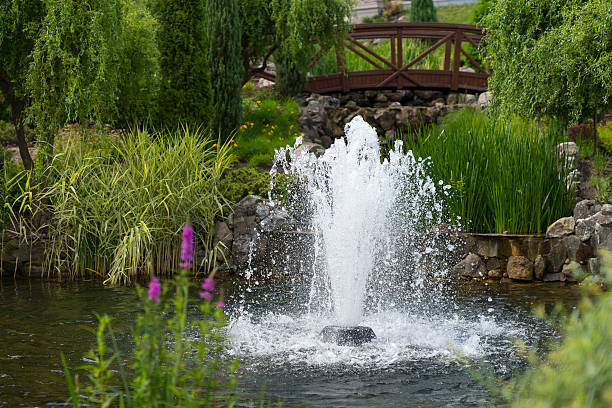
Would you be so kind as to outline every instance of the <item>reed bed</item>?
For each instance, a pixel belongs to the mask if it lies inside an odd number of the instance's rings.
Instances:
[[[400,136],[406,149],[410,149],[417,155],[431,158],[430,170],[433,177],[451,185],[452,196],[447,201],[450,219],[457,219],[464,229],[471,232],[532,234],[543,233],[552,222],[572,213],[574,193],[567,183],[568,170],[563,159],[558,156],[556,145],[565,138],[562,128],[554,125],[542,126],[535,122],[517,118],[503,119],[470,109],[447,115],[442,125],[422,129],[410,135]]]
[[[207,236],[216,215],[226,209],[227,203],[219,192],[219,181],[223,172],[233,161],[229,143],[219,146],[200,130],[185,129],[169,134],[162,134],[139,130],[119,135],[107,132],[95,135],[95,140],[89,132],[76,132],[76,138],[58,144],[58,151],[49,169],[50,184],[42,193],[51,216],[46,226],[49,243],[47,262],[49,272],[67,270],[73,275],[91,274],[100,276],[110,283],[128,282],[140,275],[169,275],[180,260],[180,230],[188,219],[199,234],[202,245],[207,245]]]

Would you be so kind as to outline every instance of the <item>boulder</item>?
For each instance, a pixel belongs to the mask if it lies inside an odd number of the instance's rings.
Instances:
[[[595,230],[596,221],[595,217],[592,216],[588,218],[577,219],[575,226],[575,236],[583,242],[586,242],[590,240]]]
[[[503,276],[503,272],[502,274],[501,269],[494,269],[488,271],[488,277],[492,279],[501,279]]]
[[[226,253],[231,249],[232,245],[233,238],[233,234],[229,227],[227,223],[222,221],[215,222],[214,230],[213,245],[217,246],[220,242],[223,250],[227,249]]]
[[[565,217],[556,221],[547,228],[546,235],[547,238],[557,238],[572,234],[575,228],[575,221],[573,217]]]
[[[582,219],[586,219],[590,217],[600,211],[602,207],[601,204],[594,200],[582,200],[576,204],[573,214],[577,222]]]
[[[508,260],[507,271],[508,277],[515,280],[529,281],[533,280],[534,274],[534,266],[532,262],[526,257],[522,256],[510,256]]]
[[[473,278],[484,278],[488,276],[486,268],[482,260],[478,255],[472,253],[452,268],[453,273],[462,277]]]
[[[544,275],[546,271],[546,262],[545,258],[541,255],[539,255],[535,258],[534,267],[534,275],[535,279],[540,280],[542,280]]]
[[[546,255],[547,263],[550,267],[550,272],[555,273],[560,271],[567,258],[567,249],[564,244],[562,240],[557,239],[551,242],[551,247],[550,252]]]
[[[594,236],[597,249],[603,249],[612,252],[612,226],[596,224]]]
[[[543,280],[545,282],[553,282],[560,281],[562,282],[566,280],[566,279],[565,275],[561,272],[556,272],[558,273],[549,273],[544,275]]]
[[[484,109],[488,108],[491,104],[492,98],[492,93],[489,91],[480,94],[478,98],[478,104],[479,108]]]

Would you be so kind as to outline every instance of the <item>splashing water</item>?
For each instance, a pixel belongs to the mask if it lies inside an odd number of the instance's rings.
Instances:
[[[422,246],[423,231],[441,222],[442,206],[439,198],[450,188],[441,182],[435,183],[427,174],[428,161],[413,156],[412,152],[403,153],[402,141],[396,141],[387,158],[381,160],[380,144],[376,131],[357,115],[345,128],[346,138],[338,139],[320,158],[299,149],[300,139],[294,147],[277,150],[274,167],[271,172],[272,180],[280,172],[288,174],[297,180],[305,198],[306,225],[314,234],[314,261],[308,305],[309,312],[328,313],[333,310],[337,324],[345,326],[357,325],[362,321],[364,308],[379,310],[398,302],[398,285],[405,285],[421,263],[423,254],[435,251],[434,246]],[[413,277],[410,283],[414,292],[424,284],[424,277]],[[442,273],[438,267],[433,274]]]

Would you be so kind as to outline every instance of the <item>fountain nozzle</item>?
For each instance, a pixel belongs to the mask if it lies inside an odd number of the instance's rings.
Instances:
[[[324,341],[330,343],[335,343],[342,346],[359,346],[376,338],[374,331],[370,327],[362,326],[325,326],[320,334],[320,338]]]

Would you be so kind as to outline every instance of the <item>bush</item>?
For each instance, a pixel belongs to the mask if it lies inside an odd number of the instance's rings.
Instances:
[[[214,117],[210,71],[208,60],[208,46],[205,23],[205,12],[203,0],[160,0],[157,7],[160,29],[158,37],[160,54],[161,86],[159,98],[159,112],[162,123],[172,129],[182,123],[194,127],[203,126],[210,126]]]
[[[140,274],[167,273],[178,258],[179,250],[176,239],[185,219],[189,219],[199,233],[205,237],[217,214],[225,210],[227,204],[219,192],[219,180],[232,161],[228,146],[213,147],[213,141],[200,132],[186,129],[169,134],[152,134],[142,130],[122,136],[115,132],[74,132],[61,134],[58,139],[69,137],[67,142],[58,142],[57,153],[49,170],[49,185],[41,194],[50,205],[44,209],[52,216],[47,225],[49,241],[48,266],[67,270],[73,274],[81,274],[91,271],[111,282],[128,281]]]
[[[527,372],[513,381],[507,391],[507,395],[512,401],[512,407],[612,407],[612,353],[612,292],[603,292],[597,283],[602,281],[609,286],[612,282],[612,260],[607,253],[602,275],[588,279],[592,283],[583,285],[583,296],[577,307],[562,323],[563,338],[558,346],[541,360],[533,354],[530,359],[530,367]]]
[[[516,118],[509,120],[494,117],[471,109],[447,115],[441,127],[424,129],[409,137],[403,137],[405,147],[421,157],[431,157],[432,178],[442,180],[452,186],[452,197],[448,203],[451,217],[461,216],[460,224],[468,231],[477,232],[542,233],[554,221],[571,213],[573,206],[573,191],[566,189],[567,170],[558,160],[556,144],[565,138],[562,129],[552,125],[542,130],[535,121],[527,121]]]
[[[297,120],[299,112],[299,105],[291,99],[284,100],[260,95],[246,99],[245,104],[242,124],[235,140],[235,152],[240,159],[252,167],[264,165],[272,161],[274,154],[274,149],[288,145],[293,145],[298,136],[303,135],[298,130]]]
[[[240,200],[248,195],[254,195],[266,197],[270,189],[270,177],[269,173],[260,171],[250,168],[238,168],[240,169],[228,170],[222,177],[220,185],[220,191],[228,202],[233,205],[239,202]]]
[[[474,9],[470,18],[469,24],[480,25],[484,17],[488,14],[492,4],[493,0],[479,0]]]

